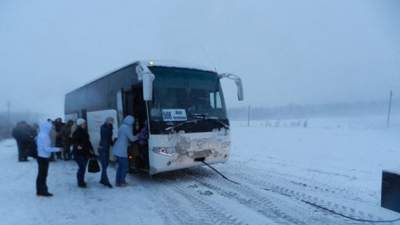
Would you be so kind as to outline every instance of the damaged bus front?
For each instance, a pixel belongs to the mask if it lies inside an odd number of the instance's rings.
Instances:
[[[219,74],[213,71],[195,68],[190,68],[175,66],[161,66],[154,63],[140,63],[137,68],[137,73],[143,85],[143,98],[146,103],[149,131],[148,149],[149,173],[153,174],[201,165],[203,160],[209,164],[226,162],[230,155],[230,124],[227,116],[227,112],[220,79],[227,78],[234,80],[237,86],[239,100],[243,100],[243,91],[241,79],[233,74]]]

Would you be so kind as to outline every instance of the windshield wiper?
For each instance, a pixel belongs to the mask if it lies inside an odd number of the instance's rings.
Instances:
[[[212,121],[217,123],[224,127],[225,129],[229,129],[229,125],[228,125],[220,119],[213,117],[208,117],[207,114],[189,114],[193,117],[197,119],[195,119],[186,121],[166,128],[165,131],[170,131],[168,132],[174,131],[178,128],[185,125],[193,123],[197,123],[201,121]]]
[[[197,113],[190,113],[190,117],[191,116],[198,119],[205,119],[209,116],[207,114]]]
[[[172,131],[175,131],[175,129],[184,125],[192,123],[197,123],[198,121],[196,118],[195,120],[191,120],[180,123],[173,126],[171,126],[165,129],[165,131],[170,131],[168,132]]]
[[[220,119],[215,117],[208,117],[208,115],[206,114],[194,113],[189,115],[193,116],[195,118],[203,120],[208,120],[216,122],[223,126],[225,129],[229,129],[229,125],[228,125]]]
[[[223,126],[225,129],[229,129],[229,125],[228,125],[220,119],[216,118],[212,118],[210,117],[205,119],[206,120],[208,120],[216,122]]]

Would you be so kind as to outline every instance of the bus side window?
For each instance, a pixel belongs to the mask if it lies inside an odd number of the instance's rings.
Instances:
[[[216,108],[218,109],[222,109],[222,105],[220,92],[219,91],[215,93],[216,100],[215,105],[216,103]]]
[[[210,92],[210,106],[215,109],[221,109],[222,107],[220,92]]]
[[[217,107],[215,105],[215,93],[214,92],[210,92],[210,106],[213,108]]]

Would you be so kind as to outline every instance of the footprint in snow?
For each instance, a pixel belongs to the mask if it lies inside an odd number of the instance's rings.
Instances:
[[[198,185],[196,184],[191,184],[193,185],[189,185],[188,188],[193,188],[194,189],[198,188]]]
[[[201,195],[207,196],[210,196],[214,194],[213,192],[206,190],[208,191],[199,191],[197,192]]]

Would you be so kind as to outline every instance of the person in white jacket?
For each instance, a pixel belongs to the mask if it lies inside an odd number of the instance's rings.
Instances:
[[[49,164],[51,153],[56,152],[61,152],[62,148],[51,147],[51,139],[50,134],[53,126],[51,122],[46,121],[40,125],[39,133],[37,139],[37,145],[38,155],[37,159],[38,165],[38,174],[36,182],[36,186],[37,196],[50,197],[54,195],[50,193],[49,194],[47,184],[47,179]]]

